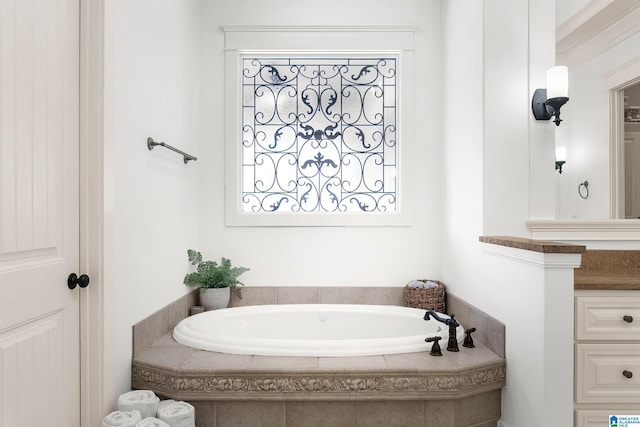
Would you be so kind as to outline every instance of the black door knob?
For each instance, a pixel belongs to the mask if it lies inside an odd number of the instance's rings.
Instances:
[[[623,376],[627,378],[627,379],[631,379],[633,377],[633,373],[627,370],[624,370],[623,372]]]
[[[628,323],[632,323],[634,319],[633,318],[632,316],[628,315],[624,315],[623,318],[624,321]]]
[[[68,278],[67,282],[69,289],[75,289],[77,285],[78,286],[82,288],[86,288],[89,284],[90,280],[88,276],[85,274],[83,274],[78,277],[75,273],[71,273]]]

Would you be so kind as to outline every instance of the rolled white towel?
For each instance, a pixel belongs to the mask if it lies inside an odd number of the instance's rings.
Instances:
[[[137,410],[133,410],[129,411],[115,411],[106,416],[103,421],[102,426],[105,427],[135,427],[142,419],[140,412]]]
[[[157,412],[160,400],[153,391],[147,390],[135,390],[123,394],[118,398],[117,409],[121,411],[136,410],[140,412],[142,418],[155,417]]]
[[[195,427],[195,410],[193,406],[186,402],[170,400],[161,401],[157,413],[157,418],[167,423],[172,427]]]
[[[171,427],[170,425],[163,421],[157,418],[153,417],[148,417],[136,424],[136,427]]]
[[[436,288],[438,287],[438,283],[431,281],[427,280],[424,284],[424,287],[427,288]]]
[[[424,282],[416,280],[415,280],[408,282],[407,286],[414,288],[424,288]]]

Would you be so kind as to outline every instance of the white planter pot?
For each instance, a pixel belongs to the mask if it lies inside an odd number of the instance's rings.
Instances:
[[[204,306],[206,310],[212,310],[217,309],[224,308],[228,307],[230,299],[230,286],[225,288],[200,288],[200,305]]]

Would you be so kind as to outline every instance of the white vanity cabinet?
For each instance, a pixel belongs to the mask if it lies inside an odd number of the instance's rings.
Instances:
[[[608,426],[609,415],[640,415],[640,290],[575,290],[575,297],[575,423],[576,427],[585,427]]]

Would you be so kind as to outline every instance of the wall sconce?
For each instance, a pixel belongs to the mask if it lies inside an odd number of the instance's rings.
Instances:
[[[558,146],[560,147],[556,147],[555,154],[555,168],[561,175],[562,173],[562,168],[563,166],[566,162],[566,147],[562,146]]]
[[[551,67],[547,72],[547,89],[536,89],[532,99],[532,110],[536,120],[548,120],[555,116],[555,126],[559,126],[561,121],[560,116],[560,108],[569,100],[568,95],[568,68],[564,66]]]

